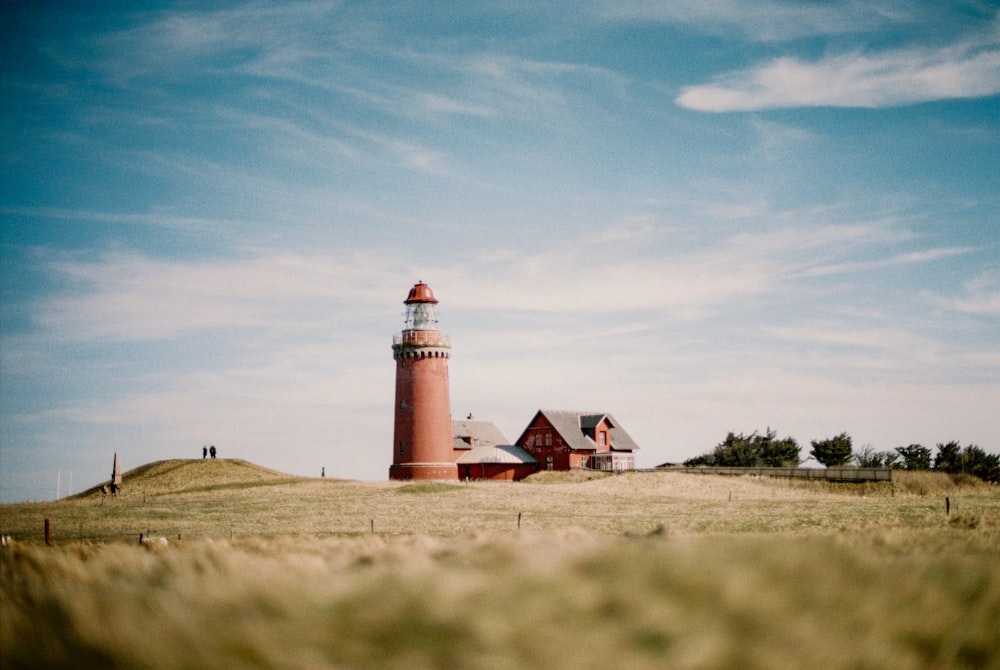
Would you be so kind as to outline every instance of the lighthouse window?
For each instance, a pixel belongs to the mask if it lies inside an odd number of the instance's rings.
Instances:
[[[406,404],[405,400],[401,400],[403,401],[400,401],[400,410],[406,411]]]

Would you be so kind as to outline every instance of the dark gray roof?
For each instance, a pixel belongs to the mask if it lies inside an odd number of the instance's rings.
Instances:
[[[461,465],[476,464],[519,464],[523,463],[534,464],[538,461],[525,450],[515,445],[492,445],[488,446],[476,446],[460,456],[456,462]]]
[[[452,420],[453,449],[470,449],[476,446],[494,446],[507,444],[509,442],[492,422],[480,420],[466,419],[468,420]]]
[[[594,439],[594,430],[600,423],[602,419],[606,419],[611,428],[611,450],[616,451],[634,451],[639,450],[638,446],[614,417],[610,413],[602,412],[583,412],[559,410],[539,410],[536,417],[540,414],[548,420],[559,434],[567,445],[574,450],[596,450],[598,446]]]

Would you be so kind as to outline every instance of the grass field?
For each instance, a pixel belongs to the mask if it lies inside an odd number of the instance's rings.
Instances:
[[[552,668],[816,668],[1000,668],[1000,491],[928,473],[866,486],[660,473],[607,476],[537,476],[520,483],[429,484],[292,478],[237,460],[159,462],[126,474],[122,495],[103,500],[96,490],[57,502],[0,506],[0,531],[16,541],[0,553],[0,659],[2,667],[131,667]],[[167,538],[167,544],[138,545],[139,532]],[[53,527],[53,548],[44,546],[45,518]]]

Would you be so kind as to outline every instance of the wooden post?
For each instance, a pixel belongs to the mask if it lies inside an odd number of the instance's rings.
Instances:
[[[950,499],[947,495],[945,499],[946,505],[946,515],[950,517]]]
[[[374,518],[370,519],[371,534],[374,535]]]
[[[522,512],[518,512],[517,523],[517,527],[519,531],[521,527]]]
[[[45,545],[51,545],[51,530],[50,519],[46,518],[44,520],[44,529]]]

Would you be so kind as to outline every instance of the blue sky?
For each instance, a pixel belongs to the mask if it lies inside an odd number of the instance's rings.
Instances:
[[[441,327],[452,335],[452,414],[492,419],[512,441],[539,408],[611,411],[640,444],[640,467],[696,456],[734,432],[773,429],[803,444],[847,430],[859,448],[957,441],[1000,452],[1000,10],[988,2],[739,2],[735,0],[491,3],[380,2],[204,3],[5,3],[2,13],[0,252],[0,499],[47,499],[106,479],[116,450],[126,469],[157,459],[199,456],[202,445],[288,473],[381,480],[391,462],[393,372],[390,344],[410,285],[424,279],[440,298]]]

